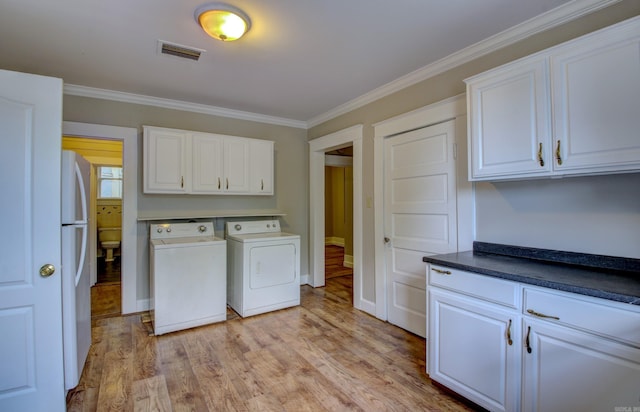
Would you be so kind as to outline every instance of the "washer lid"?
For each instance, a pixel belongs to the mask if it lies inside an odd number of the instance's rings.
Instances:
[[[276,233],[264,233],[242,234],[227,234],[227,239],[236,241],[241,242],[254,242],[273,241],[296,240],[300,239],[300,235],[283,232],[278,232]]]

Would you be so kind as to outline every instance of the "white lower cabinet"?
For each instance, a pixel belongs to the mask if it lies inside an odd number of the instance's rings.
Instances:
[[[640,410],[640,311],[636,305],[620,304],[600,299],[530,287],[524,287],[523,332],[524,340],[523,363],[523,411],[614,411],[618,408],[628,408]]]
[[[431,378],[490,411],[597,411],[640,410],[640,306],[526,285],[442,266],[429,265],[428,302],[429,308],[427,354],[428,372]]]
[[[473,298],[432,288],[429,293],[430,305],[429,309],[431,318],[428,343],[429,359],[429,374],[431,378],[452,389],[459,394],[492,411],[503,411],[518,410],[519,395],[520,347],[514,340],[519,334],[519,314],[515,311],[504,310],[493,304],[483,302]]]
[[[523,325],[525,340],[523,384],[523,411],[614,411],[618,408],[631,408],[628,410],[640,410],[640,349],[631,347],[591,334],[533,319],[525,319]],[[636,323],[635,328],[639,327],[640,323]]]

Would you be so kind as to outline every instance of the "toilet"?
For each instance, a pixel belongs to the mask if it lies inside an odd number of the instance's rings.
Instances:
[[[114,251],[120,247],[121,235],[121,227],[103,227],[98,229],[98,235],[100,247],[106,252],[105,262],[110,262],[114,261]]]
[[[102,254],[105,258],[105,262],[113,262],[116,251],[120,248],[121,236],[122,212],[121,201],[108,200],[104,201],[98,200],[97,211],[96,209],[98,240],[98,246],[101,250]]]

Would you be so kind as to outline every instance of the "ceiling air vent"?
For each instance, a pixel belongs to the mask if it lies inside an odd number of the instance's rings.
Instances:
[[[166,42],[159,39],[159,51],[160,53],[174,56],[191,60],[198,61],[201,55],[205,50],[189,47],[173,43]]]

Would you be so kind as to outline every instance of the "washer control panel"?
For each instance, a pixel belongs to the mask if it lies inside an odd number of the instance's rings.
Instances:
[[[277,233],[281,232],[280,224],[279,220],[258,220],[254,221],[232,222],[227,222],[226,229],[227,234],[234,235],[248,234],[267,233]]]
[[[213,225],[213,222],[196,222],[192,223],[174,223],[152,224],[150,227],[150,239],[161,239],[185,237],[211,237],[215,236]]]

